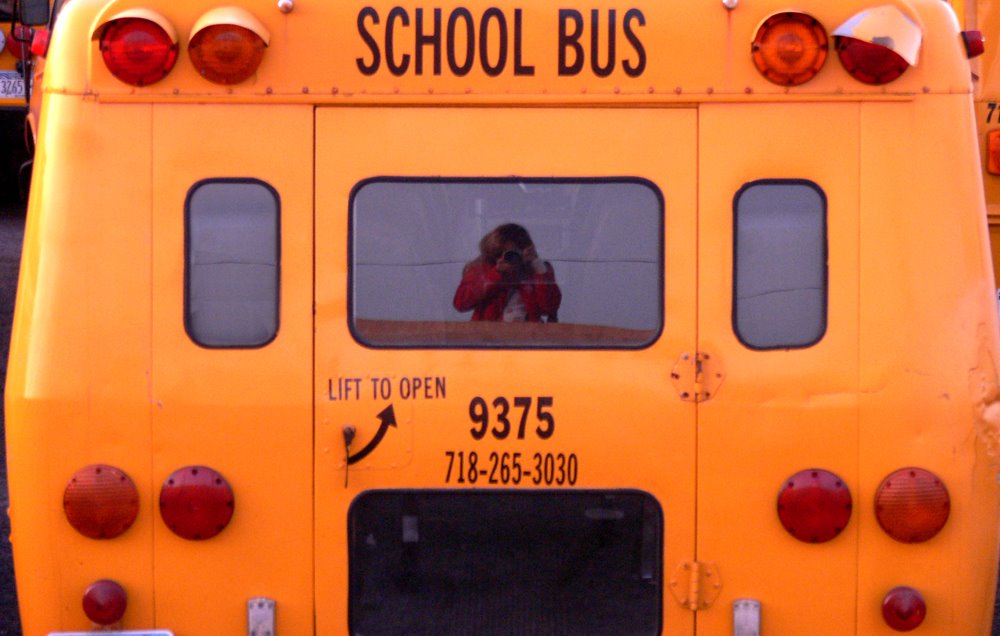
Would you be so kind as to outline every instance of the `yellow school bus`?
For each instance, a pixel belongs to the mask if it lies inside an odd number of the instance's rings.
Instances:
[[[73,0],[61,10],[48,53],[5,399],[12,537],[22,624],[28,636],[116,631],[150,636],[244,634],[505,634],[956,635],[989,633],[997,574],[1000,448],[997,317],[968,49],[956,16],[942,0],[710,0],[418,3],[308,0]]]

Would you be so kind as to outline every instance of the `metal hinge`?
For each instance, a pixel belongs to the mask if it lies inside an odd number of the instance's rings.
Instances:
[[[724,371],[718,357],[704,352],[697,352],[693,354],[683,353],[677,361],[671,373],[671,379],[681,399],[685,401],[700,402],[708,400],[715,395],[724,379]]]
[[[704,563],[686,560],[679,563],[668,583],[673,595],[681,607],[694,611],[709,608],[721,592],[722,583],[718,568],[715,563]]]

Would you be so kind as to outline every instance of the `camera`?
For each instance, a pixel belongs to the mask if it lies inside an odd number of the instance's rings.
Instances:
[[[502,256],[502,260],[512,265],[517,265],[521,263],[522,259],[522,253],[518,250],[506,250]]]

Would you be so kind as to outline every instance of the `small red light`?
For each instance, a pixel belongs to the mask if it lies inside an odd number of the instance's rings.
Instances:
[[[31,53],[36,56],[44,58],[47,54],[50,42],[50,31],[46,28],[36,29],[31,43]]]
[[[994,175],[1000,175],[1000,129],[995,129],[987,132],[986,139],[986,149],[987,173]]]
[[[882,615],[887,625],[897,631],[910,631],[921,625],[926,615],[926,604],[921,594],[915,589],[904,586],[894,588],[887,593],[882,604]]]
[[[808,469],[799,472],[787,479],[778,496],[777,505],[778,516],[785,529],[793,536],[801,541],[811,543],[821,543],[834,539],[846,526],[852,513],[852,498],[849,490],[840,478],[832,472],[820,469]]]
[[[874,85],[880,85],[888,83],[898,78],[909,68],[909,64],[898,54],[887,47],[857,39],[838,35],[835,39],[835,45],[840,60],[843,66],[852,77],[864,83]]]
[[[925,469],[909,467],[895,471],[883,480],[875,493],[875,514],[880,525],[893,539],[905,543],[920,543],[932,538],[946,525],[950,512],[950,497],[946,488],[937,476]]]
[[[240,83],[251,77],[256,72],[262,61],[266,45],[263,39],[251,30],[234,24],[216,24],[201,29],[191,39],[188,50],[192,63],[202,76],[215,83],[228,85]]]
[[[33,28],[19,24],[14,26],[10,34],[6,39],[6,48],[16,59],[21,60],[27,57],[33,37]]]
[[[85,615],[93,622],[103,626],[115,624],[121,620],[127,607],[127,596],[123,587],[116,582],[108,579],[102,579],[91,584],[85,591],[83,597],[83,607]]]
[[[960,32],[967,55],[969,59],[982,55],[985,51],[985,39],[981,31],[974,30]]]
[[[155,83],[167,75],[175,64],[178,53],[178,46],[164,28],[150,20],[132,17],[124,17],[107,24],[100,38],[100,47],[106,66],[115,77],[128,84],[141,87]]]
[[[113,466],[97,464],[84,467],[75,473],[65,488],[63,502],[65,514],[71,526],[85,536],[95,539],[111,539],[119,536],[129,529],[137,517],[139,506],[139,496],[135,484],[127,474]]]
[[[229,524],[234,511],[234,496],[231,487],[221,474],[210,468],[202,466],[190,466],[175,471],[165,482],[160,493],[160,512],[165,523],[174,533],[183,538],[191,540],[204,540],[215,536]]]

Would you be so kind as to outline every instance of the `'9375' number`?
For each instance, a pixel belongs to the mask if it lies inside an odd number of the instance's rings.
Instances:
[[[470,419],[475,425],[469,430],[474,440],[482,440],[488,432],[497,440],[503,440],[514,434],[517,439],[525,439],[526,435],[534,435],[543,440],[549,439],[554,434],[555,420],[550,410],[553,404],[553,398],[549,396],[529,397],[513,397],[513,406],[506,397],[498,397],[491,402],[492,410],[484,398],[477,396],[470,401],[469,408]]]

